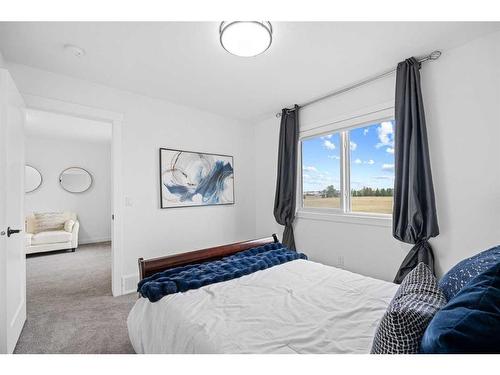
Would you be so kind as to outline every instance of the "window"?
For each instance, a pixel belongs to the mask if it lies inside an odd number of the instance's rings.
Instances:
[[[341,208],[341,168],[340,157],[341,147],[340,134],[336,133],[303,140],[302,145],[302,163],[303,167],[302,178],[303,206],[311,208]]]
[[[315,210],[330,209],[346,213],[392,214],[394,173],[394,121],[390,119],[324,135],[305,138],[301,140],[302,160],[302,208]]]

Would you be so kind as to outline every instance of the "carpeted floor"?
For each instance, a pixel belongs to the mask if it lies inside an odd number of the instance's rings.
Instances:
[[[75,252],[56,252],[30,256],[27,259],[27,319],[14,353],[134,353],[133,349],[129,341],[126,323],[127,316],[137,298],[136,293],[114,298],[111,293],[111,249],[109,243],[81,245]]]

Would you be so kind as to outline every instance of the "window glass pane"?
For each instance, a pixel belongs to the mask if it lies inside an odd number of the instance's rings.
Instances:
[[[393,202],[394,166],[394,121],[390,120],[355,129],[349,131],[350,147],[350,165],[351,211],[358,212],[391,214]]]
[[[336,133],[327,135],[303,140],[302,145],[302,177],[303,207],[312,208],[341,208],[340,179],[340,135]]]

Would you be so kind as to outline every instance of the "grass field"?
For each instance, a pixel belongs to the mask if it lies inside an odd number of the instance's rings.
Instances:
[[[351,197],[351,204],[353,212],[382,213],[387,214],[392,214],[392,197]],[[325,198],[308,196],[304,198],[304,207],[309,208],[340,208],[340,198]]]

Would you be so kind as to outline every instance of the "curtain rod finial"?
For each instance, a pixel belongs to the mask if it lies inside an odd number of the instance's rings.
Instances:
[[[436,60],[441,56],[442,52],[438,50],[434,51],[429,55],[430,60]]]

